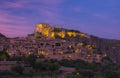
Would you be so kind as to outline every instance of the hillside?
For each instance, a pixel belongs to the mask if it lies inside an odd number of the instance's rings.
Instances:
[[[6,38],[6,36],[0,33],[0,38]]]
[[[115,63],[120,64],[120,59],[119,61],[120,57],[120,40],[113,40],[101,38],[94,36],[86,34],[77,30],[70,30],[62,28],[60,28],[56,26],[52,27],[48,24],[38,24],[36,27],[35,31],[34,35],[35,33],[36,38],[42,38],[42,36],[47,38],[58,39],[64,40],[72,42],[81,42],[85,44],[87,44],[94,45],[97,49],[97,53],[102,53],[107,55],[105,56],[107,56]]]
[[[99,59],[98,56],[101,58],[105,56],[111,59],[114,63],[119,64],[120,64],[120,40],[113,40],[105,39],[94,36],[87,34],[84,33],[77,30],[72,30],[68,29],[60,28],[57,26],[50,26],[49,24],[45,24],[41,23],[43,24],[38,24],[35,29],[35,32],[33,34],[29,34],[27,37],[23,38],[19,38],[8,39],[0,39],[1,41],[0,43],[5,47],[3,48],[9,49],[10,52],[12,52],[14,48],[15,47],[9,46],[11,45],[16,46],[16,51],[14,52],[18,52],[23,51],[23,53],[27,51],[28,52],[32,51],[33,52],[39,51],[39,49],[42,53],[48,49],[48,51],[44,53],[46,53],[50,51],[50,49],[53,53],[53,54],[57,52],[58,54],[62,52],[63,52],[66,56],[68,52],[71,56],[70,57],[72,56],[76,58],[77,57],[73,55],[76,53],[77,52],[81,54],[82,51],[85,58],[88,57],[87,59],[88,61],[91,56],[94,61],[94,57],[98,58],[100,61],[102,59]],[[0,37],[3,38],[7,38],[4,35],[0,34]],[[22,47],[22,51],[20,48],[19,46],[24,46]],[[43,43],[45,43],[45,47],[44,48]],[[57,47],[57,48],[54,46],[55,44]],[[29,47],[33,49],[28,49]],[[32,46],[35,45],[36,47]],[[81,57],[80,55],[78,58]],[[59,46],[62,45],[64,46]],[[64,51],[63,49],[64,47]],[[74,54],[72,54],[73,52]]]

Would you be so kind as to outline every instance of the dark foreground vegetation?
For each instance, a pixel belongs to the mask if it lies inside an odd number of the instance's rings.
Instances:
[[[3,61],[1,60],[14,61],[19,61],[19,63],[13,67],[12,67],[10,71],[0,71],[0,78],[120,78],[120,66],[117,65],[113,63],[112,62],[109,58],[110,57],[107,57],[103,58],[101,63],[95,63],[97,62],[90,63],[80,60],[62,59],[64,60],[58,61],[55,59],[46,59],[41,55],[38,59],[38,57],[36,55],[32,54],[25,56],[17,56],[9,57],[9,56],[5,51],[1,51],[3,52],[0,52],[0,60]],[[59,70],[61,66],[73,68],[76,70],[68,74],[64,74],[66,73],[64,72],[60,70]],[[39,59],[43,59],[45,60],[40,61],[36,61]],[[26,70],[25,66],[28,67]],[[30,69],[31,68],[33,69]]]

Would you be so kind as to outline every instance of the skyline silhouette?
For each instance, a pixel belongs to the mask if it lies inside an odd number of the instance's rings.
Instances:
[[[0,32],[8,37],[16,37],[20,36],[21,37],[34,32],[34,30],[35,26],[39,23],[47,23],[51,25],[52,26],[57,25],[61,28],[64,28],[78,30],[82,32],[104,38],[115,39],[120,39],[120,16],[120,4],[119,6],[120,1],[118,0],[102,0],[98,1],[94,0],[90,1],[88,0],[84,1],[78,0],[50,0],[30,0],[32,1],[26,0],[1,0],[0,3],[1,3],[0,8]]]

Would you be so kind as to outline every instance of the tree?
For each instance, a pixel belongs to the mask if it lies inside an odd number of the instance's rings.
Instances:
[[[14,56],[10,58],[9,61],[23,61],[24,57],[22,56]]]
[[[33,67],[36,61],[36,56],[33,54],[31,54],[29,55],[24,58],[24,62],[27,64],[31,65]]]
[[[108,78],[119,78],[118,73],[113,71],[106,71],[105,73],[105,77]]]
[[[49,62],[51,63],[48,62],[48,69],[51,73],[51,78],[52,78],[53,74],[55,74],[55,72],[59,69],[60,65],[57,63],[53,63]]]
[[[24,70],[24,69],[21,65],[17,65],[13,67],[12,66],[11,71],[12,71],[20,75],[22,75]]]
[[[0,51],[0,60],[8,60],[10,57],[8,53],[7,54],[6,50],[2,50],[4,51]]]

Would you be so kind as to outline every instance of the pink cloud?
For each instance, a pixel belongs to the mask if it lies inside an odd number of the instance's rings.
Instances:
[[[0,18],[1,16],[0,21],[0,33],[2,33],[9,37],[22,36],[28,35],[27,34],[30,32],[30,28],[31,29],[33,28],[28,27],[28,23],[29,24],[27,20],[29,19],[26,18],[21,16],[17,16],[10,14],[9,13],[9,12],[4,10],[0,10]]]
[[[42,19],[44,22],[49,23],[53,22],[59,24],[57,23],[61,24],[66,23],[60,19],[62,19],[62,16],[60,14],[60,8],[57,8],[58,5],[64,1],[66,0],[30,0],[32,1],[26,0],[18,0],[15,2],[4,2],[4,6],[3,7],[5,6],[5,8],[12,8],[17,9],[22,8],[27,8],[25,7],[24,6],[24,5],[28,6],[29,5],[29,7],[26,7],[28,8],[26,9],[34,10],[38,13],[40,13],[38,14],[44,18],[39,18],[41,19],[40,20]],[[10,37],[19,36],[25,36],[27,34],[32,33],[29,31],[34,31],[34,29],[30,27],[28,27],[29,21],[29,17],[16,16],[16,15],[11,14],[9,10],[8,11],[4,10],[0,10],[0,32]],[[46,6],[43,6],[45,7],[39,5],[39,9],[38,6],[34,5],[36,6],[30,4],[29,3],[33,1],[40,2],[44,4],[50,4],[50,5],[52,4],[53,5],[53,3],[56,7],[53,6],[50,7]]]
[[[92,15],[96,17],[104,20],[108,18],[108,15],[104,14],[99,14],[97,13]]]
[[[17,16],[10,14],[9,15],[9,11],[1,10],[0,11],[0,23],[26,23],[28,22],[24,21],[28,19],[22,16]]]
[[[17,0],[13,2],[6,1],[5,0],[2,4],[3,7],[1,8],[16,8],[14,9],[21,8],[25,8],[23,9],[28,8],[30,8],[27,6],[31,5],[29,4],[35,2],[45,4],[57,5],[63,2],[68,1],[66,0]]]
[[[68,0],[33,0],[39,2],[40,2],[44,4],[59,4]]]
[[[120,20],[118,20],[112,17],[111,15],[107,14],[99,14],[97,13],[92,15],[100,19],[109,23],[110,25],[117,26],[120,24]]]
[[[4,1],[2,5],[3,5],[3,8],[24,8],[26,3],[28,3],[28,1],[26,0],[17,0],[13,2],[5,1]]]
[[[4,1],[3,9],[4,8],[12,8],[16,9],[21,8],[25,9],[26,8],[32,10],[37,10],[35,11],[41,13],[39,14],[46,18],[49,18],[51,21],[51,18],[53,22],[53,20],[56,21],[60,21],[58,17],[62,16],[59,14],[59,10],[61,9],[55,7],[59,6],[59,4],[63,2],[67,1],[69,0],[17,0],[16,2],[12,2]],[[9,15],[9,13],[5,15],[1,15],[2,17],[1,19],[0,17],[0,22],[16,22],[14,23],[19,22],[26,22],[24,20],[25,18],[19,16]],[[36,5],[34,6],[29,3],[31,3],[34,2],[41,3],[47,5],[45,4],[50,4],[51,6],[51,8],[44,6],[44,7],[39,5],[39,6]],[[53,5],[55,6],[52,6]]]
[[[82,8],[78,6],[74,7],[73,6],[73,11],[77,12],[81,12],[81,10]]]
[[[5,7],[15,8],[19,8],[24,6],[21,4],[16,3],[14,2],[15,3],[11,2],[7,2],[4,4],[8,6]]]
[[[55,22],[58,23],[63,23],[65,22],[60,19],[62,17],[60,13],[61,9],[57,7],[52,7],[54,6],[49,7],[45,6],[46,7],[40,6],[39,7],[39,8],[34,7],[34,9],[32,6],[32,9],[36,10],[36,12],[38,12],[41,17],[40,19],[47,23],[53,22],[53,20],[55,24]]]
[[[16,25],[18,26],[14,25],[4,24],[0,24],[0,33],[2,33],[9,37],[22,36],[27,36],[25,35],[30,34],[30,29],[32,29],[32,28],[27,26],[21,25]],[[32,32],[31,31],[31,33],[32,33]]]

